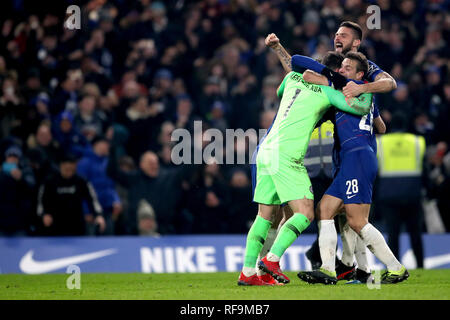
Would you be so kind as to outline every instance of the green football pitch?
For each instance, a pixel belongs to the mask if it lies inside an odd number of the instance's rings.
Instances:
[[[68,289],[66,284],[70,274],[21,275],[17,274],[0,275],[0,300],[54,300],[92,300],[126,299],[165,300],[266,300],[345,299],[350,300],[363,299],[388,300],[393,299],[436,300],[441,299],[450,300],[450,270],[442,269],[440,270],[410,270],[410,278],[403,283],[392,285],[383,285],[370,289],[365,285],[351,285],[341,281],[335,286],[318,284],[312,285],[303,282],[298,279],[295,272],[285,272],[291,279],[291,283],[283,286],[269,287],[247,287],[237,286],[238,272],[209,273],[133,274],[80,274],[80,289]]]

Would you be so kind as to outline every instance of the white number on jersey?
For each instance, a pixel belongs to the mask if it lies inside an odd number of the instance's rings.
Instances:
[[[359,124],[359,129],[362,130],[369,131],[372,135],[373,131],[373,119],[374,105],[373,102],[369,113],[361,117],[361,120]]]

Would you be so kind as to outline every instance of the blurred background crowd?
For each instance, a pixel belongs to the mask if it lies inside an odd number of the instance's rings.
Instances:
[[[427,146],[424,197],[435,200],[446,229],[450,233],[450,132],[448,124],[450,120],[450,17],[448,0],[372,0],[294,0],[290,1],[260,0],[179,0],[169,1],[129,0],[43,1],[11,0],[1,2],[0,41],[0,152],[2,164],[0,175],[0,234],[5,235],[142,235],[208,233],[246,233],[257,212],[252,196],[250,165],[218,165],[213,159],[202,165],[173,165],[170,154],[176,142],[171,140],[171,134],[177,127],[192,131],[194,120],[202,120],[202,129],[268,129],[276,112],[279,101],[275,91],[285,74],[277,57],[263,42],[267,34],[274,32],[288,51],[317,58],[333,47],[333,37],[341,22],[347,20],[358,22],[365,32],[360,51],[395,78],[398,88],[392,92],[378,96],[380,110],[389,132],[391,117],[400,115],[408,123],[408,131],[425,137]],[[64,27],[67,6],[77,4],[81,10],[81,28],[73,30]],[[368,30],[366,7],[373,3],[381,8],[381,30]],[[248,146],[236,144],[233,152],[249,155]],[[98,215],[104,215],[105,228],[98,227]],[[383,217],[381,211],[372,217],[382,225]]]

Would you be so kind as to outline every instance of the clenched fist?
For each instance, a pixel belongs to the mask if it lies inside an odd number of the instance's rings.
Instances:
[[[279,45],[280,41],[278,37],[273,33],[271,33],[265,38],[265,42],[266,46],[267,46],[273,49],[277,47]]]

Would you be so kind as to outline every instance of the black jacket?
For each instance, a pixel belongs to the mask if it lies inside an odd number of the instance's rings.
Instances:
[[[34,178],[31,171],[21,168],[19,169],[22,170],[22,178],[17,181],[8,173],[0,172],[0,231],[11,233],[28,231],[32,215],[31,208],[34,183]]]
[[[84,217],[83,202],[86,201],[89,207],[91,213],[97,216],[102,214],[102,209],[98,201],[94,189],[89,182],[77,175],[69,179],[65,179],[59,173],[48,179],[40,188],[38,196],[38,202],[37,215],[42,216],[49,213],[53,219],[53,225],[49,229],[51,235],[85,235],[85,222]]]

